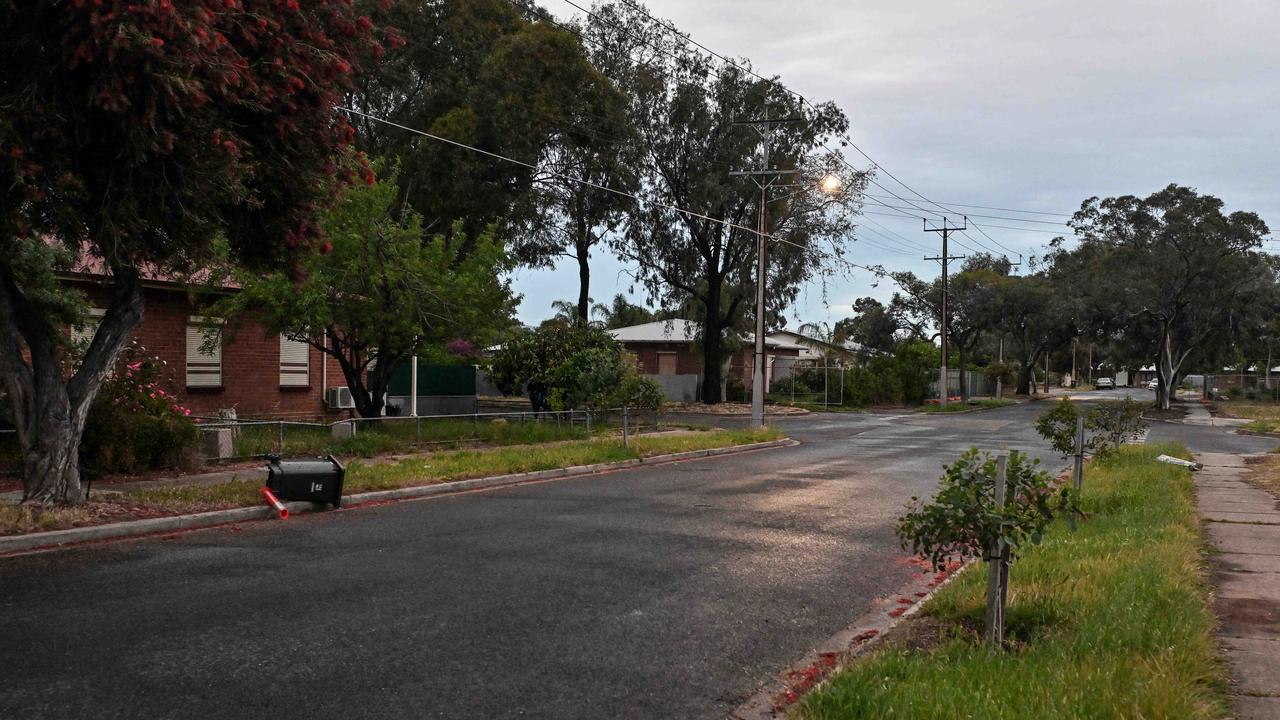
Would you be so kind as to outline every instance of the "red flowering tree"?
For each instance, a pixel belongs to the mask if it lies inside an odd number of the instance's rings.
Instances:
[[[77,447],[91,402],[144,311],[141,278],[149,272],[182,277],[203,267],[221,236],[233,262],[249,266],[290,266],[318,242],[315,214],[336,185],[334,157],[353,140],[353,129],[335,108],[360,61],[380,55],[383,42],[396,42],[342,0],[0,0],[0,183],[0,368],[24,455],[24,502],[73,504],[81,498]],[[84,318],[84,299],[58,282],[58,274],[89,257],[102,266],[110,276],[110,303],[81,362],[68,368],[66,327]]]

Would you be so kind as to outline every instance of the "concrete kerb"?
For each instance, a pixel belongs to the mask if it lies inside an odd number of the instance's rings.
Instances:
[[[652,465],[800,445],[798,441],[786,438],[766,442],[691,451],[621,461],[505,475],[355,494],[343,498],[343,508],[390,501],[416,499],[603,473],[643,465]],[[45,550],[89,542],[169,533],[272,518],[275,512],[267,506],[253,506],[192,514],[0,537],[0,557],[39,550]],[[315,505],[308,502],[285,502],[291,515],[322,511]]]
[[[800,660],[766,682],[764,686],[728,716],[729,720],[773,720],[785,714],[786,708],[776,706],[777,698],[789,690],[787,677],[819,665],[824,656],[835,656],[836,662],[819,681],[799,695],[811,693],[826,684],[843,669],[881,644],[909,619],[918,613],[938,592],[972,567],[983,563],[971,558],[960,567],[949,573],[943,581],[930,588],[898,617],[891,616],[888,609],[878,602],[847,627],[813,648]],[[886,597],[915,596],[921,586],[921,581],[913,580]]]

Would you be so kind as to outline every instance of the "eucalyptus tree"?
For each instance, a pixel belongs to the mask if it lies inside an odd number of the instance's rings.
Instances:
[[[1126,336],[1155,339],[1145,349],[1156,367],[1161,387],[1159,405],[1167,409],[1177,385],[1198,354],[1207,360],[1215,356],[1223,343],[1213,341],[1231,328],[1233,316],[1267,294],[1275,281],[1274,272],[1260,248],[1269,228],[1254,212],[1224,212],[1222,200],[1173,183],[1145,198],[1130,196],[1086,200],[1069,224],[1082,241],[1075,253],[1095,253],[1104,260],[1105,273],[1094,279],[1105,283]]]
[[[750,73],[748,61],[716,62],[631,3],[596,6],[584,30],[600,49],[596,64],[617,81],[630,96],[629,113],[641,139],[639,201],[619,249],[652,299],[668,310],[686,306],[699,324],[704,376],[702,401],[720,402],[725,342],[745,328],[754,313],[760,192],[750,178],[730,173],[761,167],[762,138],[755,128],[738,122],[769,117],[797,120],[774,125],[769,141],[768,168],[797,173],[768,199],[768,273],[765,279],[766,311],[775,324],[804,281],[836,272],[844,265],[865,178],[863,174],[844,171],[838,159],[823,147],[848,129],[848,119],[832,104],[808,105],[773,79],[763,80]],[[829,173],[840,173],[843,192],[832,197],[817,190],[818,179]]]

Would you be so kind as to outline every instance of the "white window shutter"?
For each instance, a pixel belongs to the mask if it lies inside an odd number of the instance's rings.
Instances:
[[[201,347],[208,335],[217,332],[217,326],[221,324],[221,319],[192,317],[188,321],[186,333],[186,383],[188,387],[222,387],[222,350],[220,341],[207,353],[201,352]]]
[[[279,383],[280,387],[307,387],[309,383],[309,361],[310,347],[308,343],[291,339],[281,334],[280,339]]]

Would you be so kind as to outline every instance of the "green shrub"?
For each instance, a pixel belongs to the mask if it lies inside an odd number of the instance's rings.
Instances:
[[[1039,435],[1048,442],[1054,450],[1064,457],[1072,455],[1075,451],[1077,421],[1080,416],[1077,406],[1068,398],[1064,398],[1040,415],[1034,425]]]
[[[194,465],[197,457],[198,431],[190,417],[190,410],[181,405],[171,393],[165,390],[164,363],[159,358],[145,355],[145,348],[135,342],[124,350],[118,371],[106,381],[90,407],[80,448],[81,472],[86,479],[93,479],[109,473],[127,473],[166,468],[182,468]]]
[[[1023,453],[1011,451],[1006,466],[1006,489],[1004,506],[996,507],[997,460],[989,454],[971,448],[950,466],[946,466],[937,493],[928,503],[914,496],[897,525],[897,532],[905,548],[930,560],[935,570],[941,570],[952,558],[983,557],[1002,539],[1015,556],[1028,542],[1038,544],[1047,526],[1057,517],[1080,515],[1074,489],[1065,486],[1055,489],[1053,478]]]

